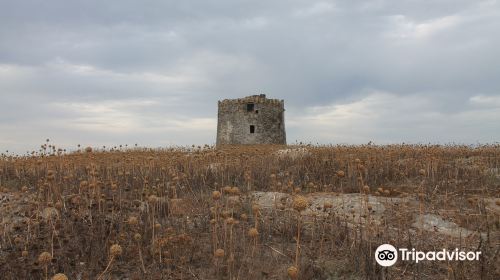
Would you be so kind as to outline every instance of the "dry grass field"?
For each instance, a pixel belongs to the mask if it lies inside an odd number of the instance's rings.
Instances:
[[[138,148],[98,150],[89,148],[68,154],[46,143],[41,151],[29,157],[1,156],[0,161],[0,279],[349,279],[500,279],[500,145],[488,145],[476,147],[419,145],[359,146],[261,146],[214,148],[209,146],[155,150]],[[388,268],[379,267],[374,258],[375,248],[384,243],[422,250],[458,249],[481,251],[480,261],[445,261],[399,262]]]

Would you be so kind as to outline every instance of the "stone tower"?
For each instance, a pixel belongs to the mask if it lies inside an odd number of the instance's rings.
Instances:
[[[226,99],[218,102],[218,115],[217,138],[216,142],[217,146],[228,144],[286,144],[286,138],[284,118],[284,101],[276,99],[267,99],[263,93],[259,95],[253,95],[238,99]]]

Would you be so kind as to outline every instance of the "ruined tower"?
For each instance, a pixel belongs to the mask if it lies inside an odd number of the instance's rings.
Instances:
[[[259,95],[253,95],[238,99],[226,99],[218,102],[218,115],[217,138],[216,142],[217,146],[228,144],[286,144],[286,138],[284,118],[284,101],[276,99],[267,99],[263,93]]]

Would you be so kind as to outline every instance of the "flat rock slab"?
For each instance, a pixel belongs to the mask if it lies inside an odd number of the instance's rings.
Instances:
[[[432,214],[425,214],[423,215],[417,215],[413,224],[413,227],[446,235],[458,238],[463,237],[469,237],[477,234],[477,235],[481,234],[485,237],[487,236],[483,233],[478,233],[474,231],[469,230],[459,226],[453,222],[445,220],[440,216]]]
[[[354,193],[350,194],[328,193],[312,193],[303,195],[308,201],[308,207],[300,213],[307,220],[308,217],[325,217],[332,215],[339,216],[353,224],[364,223],[369,219],[371,223],[381,224],[382,218],[386,208],[383,202],[388,202],[396,204],[400,203],[401,198],[391,198],[379,197]],[[253,192],[252,196],[254,203],[258,204],[263,211],[270,211],[274,209],[279,209],[280,204],[281,206],[291,210],[293,200],[293,196],[289,194],[278,192]]]
[[[416,229],[420,229],[431,232],[458,238],[479,235],[477,232],[461,227],[453,222],[445,220],[443,217],[433,214],[418,214],[418,201],[413,197],[404,197],[406,198],[377,196],[355,193],[348,194],[330,193],[312,193],[302,195],[308,200],[308,207],[300,213],[305,221],[312,221],[311,217],[325,217],[332,214],[343,219],[352,225],[382,224],[384,216],[388,207],[395,209],[402,207],[415,207],[416,214],[409,218],[414,220],[410,227]],[[259,205],[263,212],[276,211],[284,208],[292,211],[293,196],[289,194],[278,192],[253,192],[252,195],[253,202]],[[491,207],[498,206],[490,202]],[[329,205],[326,209],[324,205]],[[485,233],[480,233],[482,237]]]

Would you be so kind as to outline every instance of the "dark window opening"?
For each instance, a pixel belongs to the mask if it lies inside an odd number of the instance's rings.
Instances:
[[[255,126],[254,125],[250,125],[250,133],[255,133]]]
[[[249,112],[254,111],[254,103],[248,103],[247,106],[247,111]]]

